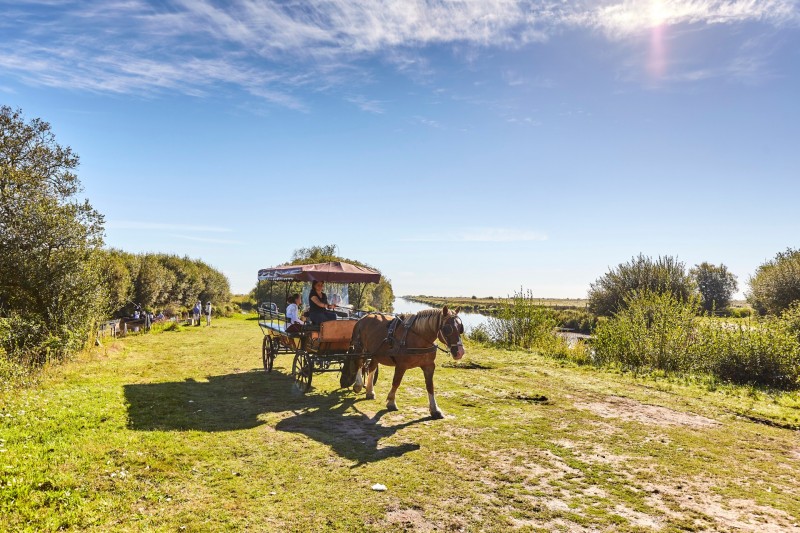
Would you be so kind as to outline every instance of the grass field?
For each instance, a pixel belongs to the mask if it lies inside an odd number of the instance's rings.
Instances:
[[[504,351],[468,344],[466,361],[457,365],[442,358],[435,380],[445,420],[429,420],[421,371],[409,371],[398,394],[399,412],[387,412],[382,406],[391,372],[384,368],[377,385],[378,401],[338,389],[338,375],[314,376],[314,390],[304,397],[291,392],[291,356],[280,356],[271,375],[260,369],[260,332],[254,320],[218,319],[211,326],[133,337],[104,346],[82,359],[48,370],[38,386],[0,396],[0,530],[194,531],[225,530],[276,531],[651,531],[800,531],[800,435],[790,427],[800,426],[800,397],[795,394],[772,395],[756,390],[631,375],[576,366],[521,352]],[[385,484],[387,492],[372,491],[375,483]]]

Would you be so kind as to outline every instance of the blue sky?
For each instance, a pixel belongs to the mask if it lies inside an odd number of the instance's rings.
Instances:
[[[236,292],[252,289],[258,269],[286,261],[295,248],[336,242],[341,254],[373,264],[391,278],[398,294],[505,295],[523,286],[544,297],[581,297],[598,275],[639,253],[676,255],[690,266],[703,261],[726,264],[739,277],[741,289],[759,264],[787,247],[800,247],[797,200],[800,189],[800,4],[797,0],[407,1],[326,0],[116,1],[0,0],[0,101],[51,123],[59,141],[80,153],[84,194],[107,217],[107,245],[131,251],[160,251],[201,258],[227,273]]]

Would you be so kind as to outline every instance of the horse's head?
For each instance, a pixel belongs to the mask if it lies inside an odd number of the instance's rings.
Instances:
[[[446,305],[442,310],[442,321],[438,333],[438,339],[447,345],[453,358],[458,361],[464,356],[465,352],[461,339],[461,336],[464,332],[463,324],[457,315],[460,310],[460,306],[456,310],[451,312]]]

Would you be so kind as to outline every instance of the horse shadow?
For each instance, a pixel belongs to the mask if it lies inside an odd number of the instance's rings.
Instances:
[[[394,435],[401,430],[430,418],[426,417],[385,426],[380,420],[388,411],[384,409],[371,416],[361,411],[357,404],[365,400],[344,389],[325,393],[317,392],[301,396],[294,388],[292,376],[278,372],[266,373],[260,370],[207,377],[206,382],[188,378],[182,381],[123,385],[128,414],[127,428],[139,431],[196,431],[213,432],[247,430],[266,424],[264,414],[292,412],[292,415],[279,421],[275,426],[276,430],[300,434],[330,447],[337,455],[355,461],[355,466],[402,455],[420,448],[418,444],[410,442],[388,446],[381,446],[381,441]]]
[[[327,445],[339,456],[355,461],[353,468],[364,464],[401,456],[406,453],[420,449],[420,444],[409,442],[393,445],[381,445],[381,441],[394,435],[400,430],[430,419],[430,417],[424,417],[390,425],[381,424],[381,418],[390,411],[383,409],[371,417],[359,409],[357,405],[365,399],[353,397],[352,393],[336,391],[325,395],[316,395],[317,399],[312,401],[315,405],[306,407],[299,411],[295,411],[294,416],[281,420],[276,426],[276,430],[300,434]]]

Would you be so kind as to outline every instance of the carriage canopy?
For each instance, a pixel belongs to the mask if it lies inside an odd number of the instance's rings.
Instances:
[[[379,283],[381,274],[377,271],[372,269],[343,262],[330,262],[324,263],[301,265],[292,265],[258,270],[258,281],[321,281],[335,283]]]

